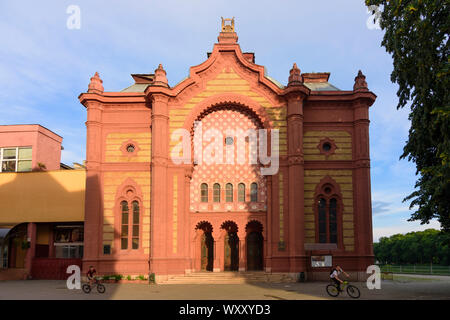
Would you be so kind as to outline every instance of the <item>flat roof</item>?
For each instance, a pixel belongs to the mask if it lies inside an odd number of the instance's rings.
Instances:
[[[4,127],[12,128],[13,127],[26,127],[32,129],[30,128],[36,127],[38,132],[39,128],[40,128],[44,129],[53,134],[63,139],[63,137],[62,136],[47,128],[46,127],[39,124],[14,124],[10,125],[0,125],[0,132],[0,133],[5,132],[11,132],[16,130],[13,130],[2,130],[1,128]],[[27,131],[25,130],[17,130],[18,131]]]

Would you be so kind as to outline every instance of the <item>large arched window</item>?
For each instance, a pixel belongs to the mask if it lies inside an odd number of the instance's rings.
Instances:
[[[318,237],[319,243],[338,243],[338,237],[337,230],[338,232],[337,223],[337,198],[331,198],[327,200],[324,198],[320,198],[318,202]]]
[[[238,202],[245,202],[245,184],[243,183],[239,183],[238,186]]]
[[[233,185],[231,183],[227,183],[226,186],[226,202],[233,202]]]
[[[221,188],[219,183],[215,183],[213,186],[213,201],[219,203],[221,200]]]
[[[128,201],[122,201],[121,204],[121,249],[125,250],[129,249],[129,245],[131,242],[131,249],[135,250],[139,248],[140,210],[138,201],[132,201],[132,215],[130,215]]]
[[[208,185],[206,183],[202,183],[201,186],[200,190],[201,194],[201,202],[208,202]]]
[[[257,202],[258,198],[258,184],[255,182],[253,182],[250,187],[250,201],[253,202]]]

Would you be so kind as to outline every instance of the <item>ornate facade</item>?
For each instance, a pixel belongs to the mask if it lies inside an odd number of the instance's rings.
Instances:
[[[135,84],[119,92],[104,92],[102,81],[97,73],[91,78],[88,91],[80,95],[79,100],[87,109],[87,138],[85,230],[83,268],[94,264],[100,274],[155,274],[158,282],[170,276],[200,271],[232,271],[261,270],[270,273],[313,274],[328,273],[329,268],[311,267],[311,256],[332,255],[333,264],[339,263],[345,269],[357,274],[373,263],[369,144],[369,108],[377,97],[368,90],[364,75],[360,72],[355,79],[354,90],[340,90],[328,83],[329,73],[301,73],[296,64],[291,68],[287,86],[282,85],[266,75],[264,67],[256,64],[254,54],[241,52],[233,20],[224,19],[218,41],[204,63],[190,68],[190,76],[173,87],[169,87],[165,70],[160,64],[153,74],[132,74]],[[181,164],[174,163],[171,157],[179,142],[171,137],[180,129],[185,129],[194,141],[195,123],[201,123],[203,131],[214,129],[224,135],[223,154],[238,141],[227,132],[232,129],[264,129],[270,134],[278,132],[279,169],[272,175],[261,175],[261,162],[254,164],[198,163],[193,154]]]

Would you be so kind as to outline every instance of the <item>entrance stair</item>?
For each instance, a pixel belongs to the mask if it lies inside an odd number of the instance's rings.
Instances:
[[[288,274],[284,273],[269,273],[262,271],[255,271],[253,272],[196,272],[183,275],[175,275],[169,276],[167,280],[161,281],[158,284],[234,284],[251,283],[274,282],[280,283],[281,282],[295,282],[294,278]]]

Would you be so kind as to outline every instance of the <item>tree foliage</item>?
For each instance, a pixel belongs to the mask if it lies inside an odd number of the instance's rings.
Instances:
[[[409,221],[417,220],[427,224],[432,218],[437,218],[443,230],[450,233],[450,115],[449,82],[450,64],[449,55],[450,1],[446,0],[366,0],[366,6],[377,6],[381,12],[380,27],[386,32],[381,44],[393,58],[393,71],[391,75],[391,81],[399,85],[397,95],[399,99],[397,108],[410,107],[409,118],[411,122],[408,139],[401,156],[415,163],[418,177],[414,190],[404,201],[411,200],[410,209],[416,209]]]
[[[436,264],[446,265],[450,265],[450,234],[433,229],[428,229],[424,231],[407,233],[406,235],[398,234],[388,237],[381,237],[378,243],[374,243],[374,253],[376,260],[383,264],[423,264],[432,262]]]

